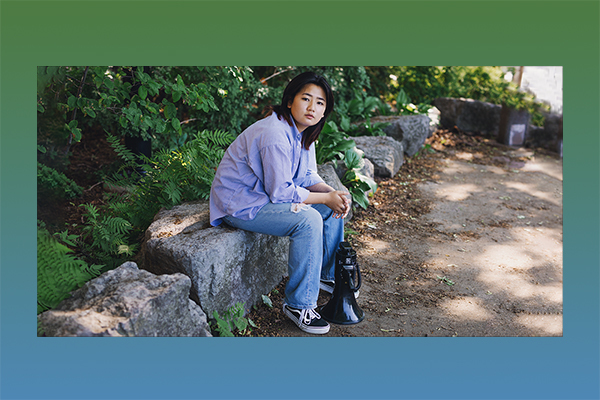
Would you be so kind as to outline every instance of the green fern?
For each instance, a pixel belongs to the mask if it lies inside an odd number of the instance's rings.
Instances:
[[[121,159],[122,159],[127,163],[136,163],[137,159],[136,155],[124,145],[121,142],[119,137],[117,137],[106,131],[107,135],[107,140],[113,149]]]
[[[105,213],[101,214],[99,209],[92,204],[84,204],[82,205],[86,210],[84,216],[86,219],[86,224],[83,229],[83,237],[89,241],[90,251],[98,261],[106,265],[106,269],[110,269],[125,261],[127,256],[134,255],[140,245],[136,244],[129,244],[129,237],[133,227],[130,222],[122,218]]]
[[[79,196],[83,193],[83,189],[65,175],[55,169],[38,162],[37,165],[37,176],[38,190],[41,195],[48,195],[60,198],[73,198]]]
[[[164,149],[159,150],[151,159],[142,155],[139,159],[144,165],[145,174],[129,178],[122,172],[126,168],[132,166],[133,159],[114,137],[108,140],[115,150],[126,163],[112,178],[108,179],[109,185],[122,186],[127,186],[132,189],[130,194],[125,198],[113,199],[109,207],[115,215],[127,220],[137,229],[141,231],[145,230],[159,210],[164,207],[169,208],[186,201],[190,201],[209,198],[210,190],[216,169],[223,155],[226,148],[236,137],[224,131],[210,131],[204,130],[194,135],[192,139],[177,149],[171,151]]]
[[[71,254],[72,250],[60,242],[45,229],[38,229],[37,236],[37,309],[38,314],[56,306],[63,300],[69,296],[70,292],[80,287],[87,281],[100,275],[102,266],[100,265],[89,265],[85,262],[75,257]]]

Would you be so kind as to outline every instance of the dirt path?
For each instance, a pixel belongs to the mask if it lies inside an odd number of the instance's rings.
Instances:
[[[349,226],[353,245],[357,251],[363,279],[358,303],[365,313],[365,319],[357,325],[332,325],[330,336],[562,336],[562,160],[552,154],[505,147],[486,139],[464,136],[449,143],[442,133],[431,139],[432,148],[438,150],[404,164],[396,178],[379,181],[380,187],[367,211],[358,211]],[[253,333],[262,336],[311,336],[300,331],[276,308],[280,307],[279,293],[273,292],[274,308],[266,311],[262,308],[249,317],[257,319],[259,328]],[[330,297],[322,295],[318,304],[325,304]]]

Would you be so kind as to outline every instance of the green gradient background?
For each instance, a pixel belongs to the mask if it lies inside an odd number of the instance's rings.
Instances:
[[[383,398],[496,399],[505,398],[574,399],[598,398],[599,234],[599,6],[597,1],[369,1],[340,2],[292,1],[281,2],[123,1],[113,2],[1,1],[1,215],[1,392],[1,399],[98,399],[279,398],[376,399]],[[563,65],[564,72],[564,337],[560,338],[164,338],[36,338],[36,165],[36,65],[107,65]]]

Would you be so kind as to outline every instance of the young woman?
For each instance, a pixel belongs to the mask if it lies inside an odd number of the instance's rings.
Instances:
[[[329,325],[315,310],[320,287],[331,293],[333,289],[335,253],[343,238],[344,218],[349,211],[348,192],[337,191],[325,183],[317,174],[314,144],[327,118],[333,109],[334,101],[332,90],[324,78],[311,72],[305,72],[295,77],[284,90],[281,104],[273,107],[270,115],[247,128],[228,148],[218,168],[212,185],[210,199],[210,219],[213,227],[223,222],[235,228],[272,235],[290,237],[288,267],[289,281],[286,286],[283,312],[305,332],[316,334],[323,334],[329,332]]]

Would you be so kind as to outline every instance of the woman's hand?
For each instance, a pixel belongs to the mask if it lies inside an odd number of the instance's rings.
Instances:
[[[324,204],[333,210],[333,216],[336,218],[345,218],[350,210],[350,202],[348,198],[349,193],[345,191],[336,191],[338,190],[327,193],[329,200]]]
[[[307,204],[324,204],[333,210],[333,216],[336,218],[345,218],[350,210],[350,200],[349,198],[350,194],[346,191],[342,191],[334,190],[332,187],[321,182],[322,183],[306,188],[310,190],[308,198],[303,202]]]

